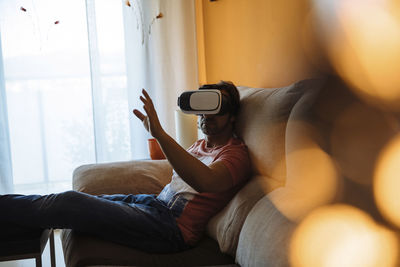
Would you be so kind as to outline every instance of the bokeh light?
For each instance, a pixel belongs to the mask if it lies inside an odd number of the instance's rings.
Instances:
[[[318,8],[319,20],[321,20],[320,28],[328,54],[334,67],[341,77],[350,84],[361,97],[372,103],[394,110],[400,110],[400,85],[400,76],[398,72],[400,68],[400,17],[388,0],[338,0],[334,1],[314,1]],[[329,16],[327,12],[327,2],[329,2]]]
[[[399,192],[400,188],[400,135],[398,135],[384,148],[378,160],[374,178],[374,192],[377,205],[381,212],[387,219],[398,227],[400,227],[400,196]]]
[[[321,266],[331,267],[377,266],[381,267],[390,266],[396,266],[398,258],[398,241],[396,235],[389,230],[375,223],[369,215],[362,211],[354,207],[340,204],[336,205],[322,207],[315,210],[306,217],[298,227],[293,234],[290,246],[290,260],[292,266],[301,266],[308,267]]]

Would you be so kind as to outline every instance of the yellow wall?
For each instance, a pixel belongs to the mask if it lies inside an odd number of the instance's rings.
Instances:
[[[196,0],[199,71],[200,84],[217,82],[221,80],[231,80],[237,85],[243,85],[257,87],[277,87],[287,85],[298,80],[316,76],[317,68],[312,64],[305,51],[309,51],[315,48],[310,43],[309,37],[304,37],[307,30],[307,20],[310,9],[310,5],[307,0],[218,0],[213,2],[208,0]],[[309,41],[305,46],[304,41]]]

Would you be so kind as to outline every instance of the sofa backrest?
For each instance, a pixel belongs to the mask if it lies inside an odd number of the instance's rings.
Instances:
[[[219,241],[221,250],[235,256],[240,266],[288,266],[288,249],[291,233],[302,219],[317,207],[343,201],[362,209],[378,220],[380,216],[373,198],[371,187],[373,172],[373,167],[381,149],[399,131],[399,123],[385,112],[359,100],[344,83],[335,78],[321,80],[315,79],[301,81],[286,87],[278,88],[258,88],[240,87],[242,107],[236,125],[237,134],[244,140],[248,147],[253,166],[253,178],[233,199],[226,208],[211,220],[208,229],[209,234]]]
[[[218,241],[222,251],[235,256],[240,232],[244,222],[249,212],[253,207],[256,202],[269,193],[285,185],[286,177],[286,131],[288,120],[293,108],[304,95],[304,91],[317,87],[322,83],[318,80],[307,80],[281,88],[261,88],[239,87],[241,99],[241,109],[235,125],[237,135],[244,140],[248,147],[252,165],[253,176],[249,183],[237,194],[224,210],[215,216],[208,225],[208,233]]]

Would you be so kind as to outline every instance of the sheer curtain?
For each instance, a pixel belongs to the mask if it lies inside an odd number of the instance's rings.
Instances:
[[[176,106],[176,98],[180,91],[197,88],[194,1],[182,0],[161,1],[151,0],[140,1],[78,0],[24,0],[19,1],[0,1],[0,31],[1,43],[0,66],[4,66],[4,76],[0,70],[0,160],[0,192],[47,193],[70,189],[72,170],[81,164],[135,159],[148,157],[146,141],[149,137],[138,120],[132,115],[131,109],[143,106],[137,101],[142,87],[146,88],[153,97],[162,123],[170,134],[174,136],[174,110]]]
[[[166,131],[175,138],[175,131],[174,112],[178,95],[184,90],[193,90],[198,88],[195,19],[195,5],[193,0],[136,0],[134,1],[125,1],[125,6],[123,12],[124,18],[126,49],[128,89],[130,109],[142,106],[138,99],[142,87],[147,89],[154,101],[162,124]],[[149,137],[138,120],[131,116],[131,132],[135,132],[135,135],[131,135],[131,143],[133,156],[139,158],[147,157],[146,144],[145,140]]]
[[[8,193],[13,191],[13,188],[11,179],[12,175],[10,150],[9,141],[8,125],[7,106],[5,91],[4,71],[3,70],[2,58],[1,39],[0,40],[0,194]]]

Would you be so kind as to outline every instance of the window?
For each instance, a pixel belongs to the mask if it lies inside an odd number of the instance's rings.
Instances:
[[[121,160],[127,160],[131,157],[129,127],[129,112],[127,98],[124,38],[121,1],[98,0],[94,1],[71,0],[67,1],[55,0],[31,0],[27,1],[0,1],[0,24],[5,84],[12,164],[14,193],[43,193],[63,191],[71,188],[71,176],[73,169],[81,164]]]

